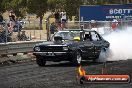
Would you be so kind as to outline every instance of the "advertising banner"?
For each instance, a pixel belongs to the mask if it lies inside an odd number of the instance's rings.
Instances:
[[[80,17],[80,21],[81,21],[83,17],[83,21],[89,21],[93,20],[100,21],[112,21],[114,19],[132,20],[132,4],[125,4],[123,5],[94,5],[80,6],[80,12],[79,10],[80,14],[79,13]]]

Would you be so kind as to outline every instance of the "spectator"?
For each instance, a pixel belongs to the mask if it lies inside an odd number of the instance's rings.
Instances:
[[[26,41],[28,38],[25,33],[25,31],[21,31],[23,32],[21,34],[19,31],[17,36],[19,41]]]
[[[22,41],[26,41],[28,39],[25,33],[25,31],[22,31],[21,37],[22,39]]]
[[[54,15],[55,17],[55,25],[59,28],[57,29],[61,29],[61,17],[59,12],[57,10]]]
[[[50,28],[50,33],[53,34],[54,34],[55,30],[56,32],[56,27],[54,23],[55,22],[51,23]]]
[[[12,11],[9,13],[9,20],[15,22],[15,16]]]
[[[3,17],[1,13],[0,14],[0,31],[2,31],[3,27],[2,29],[3,21]]]
[[[5,30],[4,32],[2,28],[0,32],[0,43],[5,43],[6,41],[6,40],[5,37],[6,39]]]
[[[61,17],[61,24],[62,22],[61,26],[63,28],[61,29],[66,28],[65,22],[66,24],[66,11],[65,13],[64,11],[60,13]]]
[[[56,11],[54,15],[55,17],[55,23],[58,24],[60,19],[60,15],[58,11]]]
[[[1,13],[0,14],[0,23],[1,25],[3,21],[3,17]]]
[[[51,38],[52,36],[56,30],[56,27],[54,23],[55,22],[51,23],[50,28],[50,32]]]
[[[0,33],[0,43],[11,42],[12,40],[11,36],[9,35],[11,34],[7,34],[6,31],[7,30],[2,30]],[[7,39],[6,40],[6,38],[7,38]]]
[[[117,29],[118,23],[117,19],[113,19],[111,26],[113,30],[113,31]]]
[[[15,24],[15,16],[12,11],[9,13],[9,26],[8,24],[9,30],[8,28],[9,32],[11,32],[13,31],[13,28]]]
[[[17,32],[21,31],[22,27],[22,26],[19,20],[17,19],[15,22],[15,24],[13,28],[13,32]]]

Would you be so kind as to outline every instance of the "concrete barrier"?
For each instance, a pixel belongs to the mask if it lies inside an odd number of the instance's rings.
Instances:
[[[13,42],[9,42],[5,44],[3,43],[0,44],[0,55],[3,56],[1,55],[6,55],[20,53],[26,53],[34,51],[33,50],[34,45],[38,43],[41,43],[46,40],[42,40],[40,41],[27,41]]]

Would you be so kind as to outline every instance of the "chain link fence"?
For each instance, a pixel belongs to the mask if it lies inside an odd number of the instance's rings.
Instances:
[[[107,34],[113,31],[120,30],[124,30],[128,28],[126,27],[132,27],[132,20],[126,21],[119,20],[117,21],[96,21],[92,20],[94,21],[79,21],[81,22],[77,21],[70,21],[66,23],[64,28],[61,28],[63,29],[67,28],[65,29],[80,29],[80,28],[82,25],[84,29],[94,30],[100,33],[101,34]]]
[[[20,21],[16,23],[10,22],[8,22],[4,21],[6,22],[1,22],[0,25],[0,43],[15,42],[23,41],[27,41],[42,40],[46,40],[46,36],[47,38],[46,34],[45,23],[43,23],[43,29],[44,30],[40,29],[39,24],[39,22],[33,21],[27,22],[29,21]]]
[[[101,34],[107,33],[112,31],[112,22],[108,21],[86,21],[80,22],[76,21],[73,21],[66,23],[66,28],[71,29],[80,29],[81,25],[83,28],[83,29],[94,30],[100,33]]]
[[[13,23],[5,22],[0,23],[0,43],[15,42],[24,41],[28,41],[43,40],[47,40],[47,38],[51,36],[52,32],[51,34],[51,24],[49,21],[48,23],[44,22],[43,25],[43,30],[40,29],[39,21],[20,21],[19,23],[15,23],[15,25],[13,25],[11,29],[10,25]],[[54,34],[57,31],[61,30],[70,29],[80,29],[80,28],[82,25],[84,29],[94,30],[98,32],[103,35],[103,34],[107,34],[111,32],[119,29],[120,30],[125,30],[128,26],[132,26],[132,22],[131,20],[129,21],[69,21],[65,23],[54,23],[55,28],[54,26],[55,31]]]

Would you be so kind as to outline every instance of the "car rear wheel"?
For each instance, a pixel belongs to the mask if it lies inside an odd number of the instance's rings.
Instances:
[[[78,50],[77,53],[76,51],[74,55],[72,55],[72,61],[71,61],[73,65],[80,65],[82,61],[82,57],[80,52]]]
[[[102,49],[100,53],[99,58],[98,57],[97,62],[106,62],[111,53],[109,48],[107,49]]]
[[[45,57],[37,56],[36,59],[36,63],[40,66],[45,66],[46,62],[47,61],[43,58]]]

